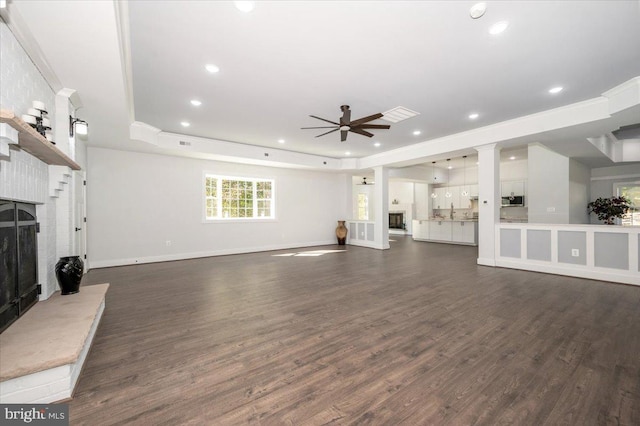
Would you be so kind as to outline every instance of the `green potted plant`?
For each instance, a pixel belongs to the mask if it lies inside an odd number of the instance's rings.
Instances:
[[[600,197],[588,204],[588,209],[590,213],[594,213],[597,215],[598,219],[603,221],[609,225],[614,225],[614,218],[621,218],[630,207],[630,200],[623,196],[616,197],[604,198]]]

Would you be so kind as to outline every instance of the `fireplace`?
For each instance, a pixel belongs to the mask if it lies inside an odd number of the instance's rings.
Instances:
[[[0,333],[4,330],[38,301],[37,272],[37,263],[36,210],[35,205],[0,200],[0,260],[0,313]]]
[[[399,229],[404,230],[405,228],[404,216],[404,212],[390,212],[389,215],[389,229]]]

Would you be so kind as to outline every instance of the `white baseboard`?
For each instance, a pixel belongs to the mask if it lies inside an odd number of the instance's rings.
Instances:
[[[90,269],[129,265],[181,260],[208,257],[242,254],[259,252],[280,250],[295,249],[306,247],[333,245],[337,245],[337,241],[333,239],[329,240],[301,243],[273,245],[258,247],[216,250],[201,252],[180,253],[176,254],[117,259],[101,260],[89,260],[88,264]]]
[[[371,242],[359,240],[351,240],[346,243],[349,245],[359,246],[363,247],[376,249],[381,250],[389,249],[390,247],[387,242],[387,246],[382,246],[382,245]]]
[[[495,266],[516,269],[560,275],[570,276],[583,278],[620,283],[640,286],[640,274],[608,268],[584,267],[574,267],[542,262],[538,263],[524,262],[516,259],[512,260],[501,258],[495,260]],[[478,262],[480,265],[480,258]]]
[[[477,258],[477,263],[478,265],[489,266],[496,266],[496,262],[495,259],[489,258]]]

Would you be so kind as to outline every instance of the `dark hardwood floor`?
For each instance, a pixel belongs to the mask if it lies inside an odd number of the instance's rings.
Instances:
[[[273,425],[370,424],[445,425],[640,425],[640,287],[475,265],[477,248],[414,242],[404,237],[393,237],[392,250],[383,251],[347,246],[345,252],[313,256],[272,256],[293,251],[269,252],[93,270],[84,277],[83,285],[110,282],[105,313],[70,407],[71,424],[208,425],[260,424]]]

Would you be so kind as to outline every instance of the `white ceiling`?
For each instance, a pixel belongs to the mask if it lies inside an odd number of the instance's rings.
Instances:
[[[338,158],[350,151],[352,157],[362,157],[593,98],[640,74],[640,1],[490,1],[485,16],[473,21],[468,12],[474,1],[277,1],[259,1],[251,13],[242,13],[229,1],[148,1],[122,2],[90,1],[33,1],[9,2],[9,9],[17,8],[42,55],[64,87],[76,88],[85,106],[79,114],[91,124],[90,144],[125,149],[151,149],[128,139],[128,125],[134,120],[171,132]],[[315,139],[322,131],[299,129],[325,124],[308,116],[312,114],[337,122],[342,104],[351,105],[352,120],[403,105],[421,114],[376,133],[371,139],[350,132],[347,142],[339,142],[339,132]],[[541,142],[593,166],[613,165],[584,140],[612,130],[618,123],[603,122],[591,127],[543,135]],[[492,37],[487,29],[500,19],[511,22],[505,33]],[[220,73],[210,74],[203,68],[208,62],[220,66]],[[548,94],[548,89],[559,84],[565,89],[557,95]],[[467,117],[472,111],[481,114],[474,122]],[[190,105],[191,98],[202,101],[200,108]],[[131,60],[127,59],[123,46],[131,48]],[[181,127],[180,121],[190,121],[190,128]],[[411,134],[416,128],[423,132],[418,137]],[[133,72],[129,82],[127,68]]]
[[[230,2],[139,1],[129,3],[135,109],[136,119],[168,131],[342,158],[346,150],[359,157],[592,98],[640,73],[640,3],[636,2],[586,1],[489,2],[485,16],[474,21],[467,10],[475,2],[459,1],[258,2],[252,13],[242,13]],[[307,116],[311,114],[338,122],[341,104],[350,104],[354,119],[403,105],[422,114],[375,133],[372,139],[350,133],[347,142],[341,144],[338,132],[316,139],[322,130],[300,130],[300,127],[329,125]],[[492,37],[487,29],[500,19],[511,22],[505,33]],[[206,62],[218,65],[222,71],[212,76],[204,69]],[[565,88],[559,95],[548,94],[548,89],[559,84]],[[193,97],[204,102],[197,109],[188,103]],[[481,114],[475,122],[467,119],[470,112]],[[188,130],[180,126],[183,119],[192,123]],[[411,134],[416,129],[423,131],[419,137]],[[283,147],[277,143],[280,138],[287,140]],[[378,148],[373,146],[374,140],[383,144]]]

